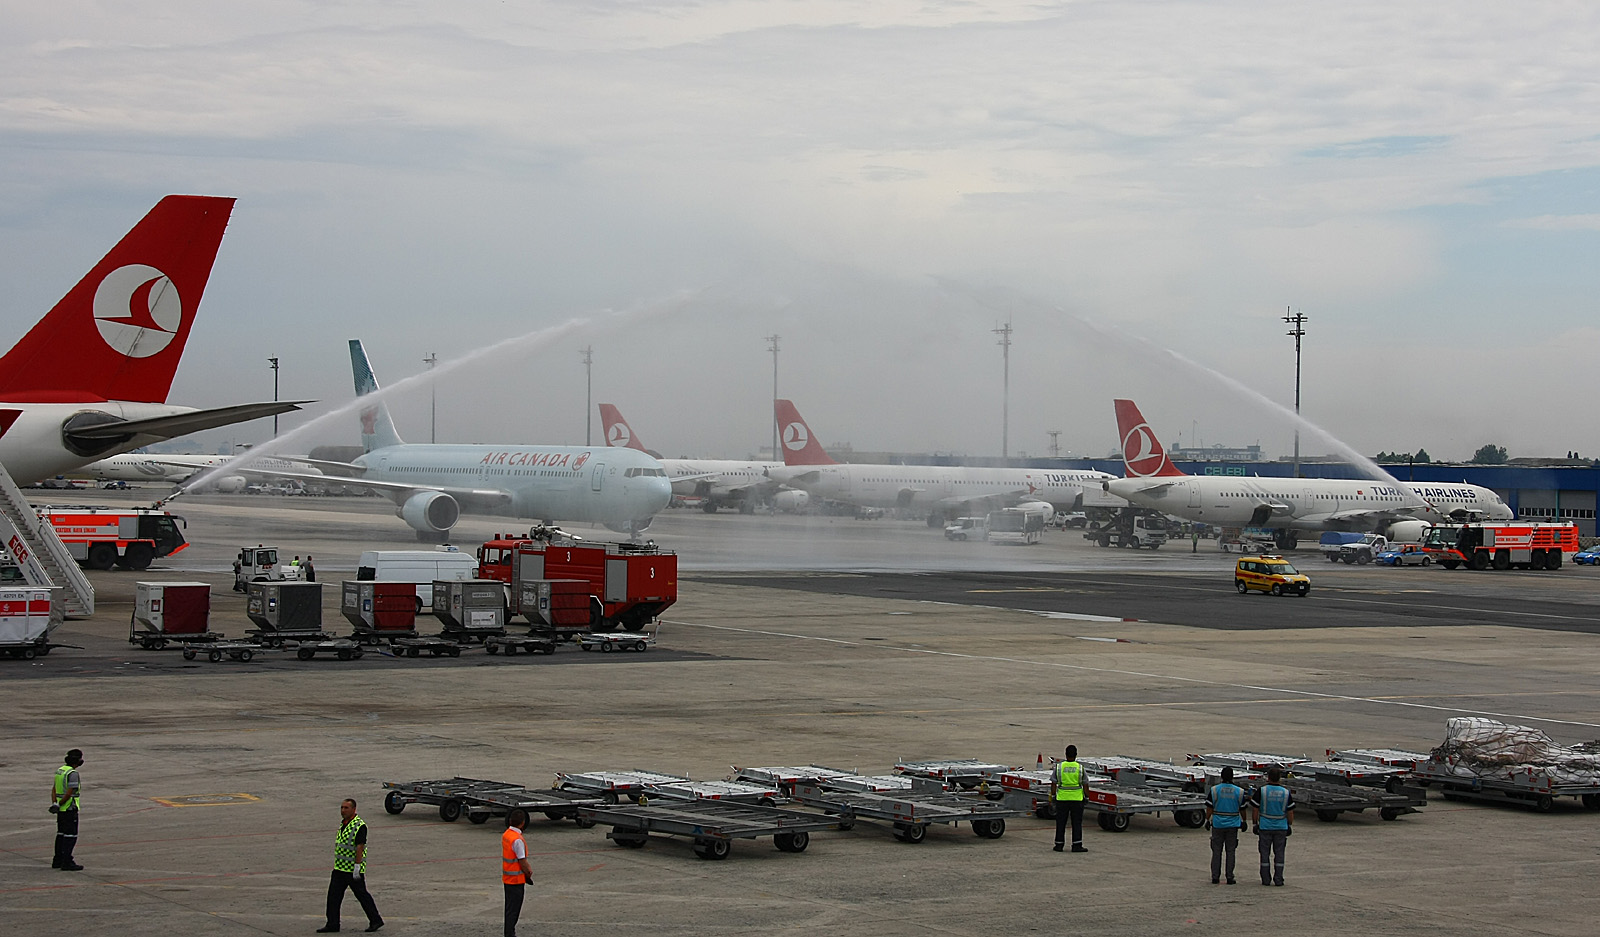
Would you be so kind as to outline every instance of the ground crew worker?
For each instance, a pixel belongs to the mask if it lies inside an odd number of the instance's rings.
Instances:
[[[1212,786],[1208,792],[1206,814],[1211,833],[1211,883],[1218,884],[1223,872],[1223,856],[1226,855],[1226,881],[1228,885],[1235,885],[1235,863],[1239,832],[1243,826],[1244,790],[1233,782],[1233,768],[1224,766],[1221,771],[1221,782]]]
[[[63,765],[57,768],[53,779],[50,811],[56,815],[56,826],[55,849],[52,868],[68,871],[79,871],[85,867],[76,862],[73,855],[78,840],[80,778],[78,770],[85,761],[80,749],[73,749],[66,753]]]
[[[316,580],[313,559],[312,555],[307,555],[305,562],[301,564],[304,581],[309,582],[315,582]]]
[[[1250,803],[1254,811],[1262,885],[1283,886],[1286,840],[1292,833],[1293,811],[1295,804],[1288,788],[1281,785],[1282,769],[1274,765],[1267,769],[1268,783],[1258,787]]]
[[[502,835],[502,880],[505,897],[504,937],[516,937],[516,927],[524,899],[525,887],[531,875],[523,833],[527,820],[527,812],[517,807],[508,816],[508,827]]]
[[[1052,797],[1056,821],[1054,851],[1063,851],[1066,825],[1070,817],[1072,830],[1072,852],[1088,852],[1082,843],[1082,823],[1086,785],[1082,766],[1076,761],[1077,751],[1075,745],[1067,745],[1064,752],[1064,760],[1057,763],[1052,774]]]
[[[341,825],[335,839],[334,864],[327,896],[326,925],[315,932],[322,933],[340,932],[340,911],[346,887],[353,892],[369,920],[368,932],[374,932],[384,926],[384,922],[366,886],[364,878],[366,867],[368,837],[365,823],[356,813],[357,805],[355,799],[346,799],[340,804]]]

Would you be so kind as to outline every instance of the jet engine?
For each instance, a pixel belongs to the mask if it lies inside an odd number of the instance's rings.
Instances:
[[[810,504],[810,493],[803,490],[785,490],[776,493],[773,497],[773,502],[776,510],[788,513],[797,513],[803,510]]]
[[[650,526],[653,521],[653,517],[645,517],[647,518],[637,519],[620,525],[612,523],[606,523],[605,526],[609,529],[619,533],[634,534],[645,530]]]
[[[1393,522],[1389,525],[1386,535],[1390,541],[1412,543],[1420,542],[1426,530],[1430,526],[1428,522],[1417,520],[1403,520]]]
[[[420,539],[426,536],[437,537],[446,534],[459,521],[460,509],[454,498],[444,492],[432,491],[419,491],[408,498],[396,512],[407,524],[417,531]]]

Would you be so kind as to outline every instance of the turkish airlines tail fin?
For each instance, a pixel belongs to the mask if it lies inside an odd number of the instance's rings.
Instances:
[[[1142,414],[1134,402],[1126,399],[1115,399],[1114,405],[1127,477],[1185,476],[1171,461]]]
[[[624,447],[644,452],[648,452],[621,414],[618,408],[611,404],[602,403],[598,405],[606,445],[614,447]]]
[[[164,198],[0,360],[0,400],[11,402],[94,402],[112,400],[165,403],[235,200],[231,198],[171,195]]]
[[[402,444],[385,402],[379,401],[373,406],[360,410],[362,444],[365,452]],[[350,340],[349,345],[356,393],[359,398],[378,391],[379,386],[360,340]]]
[[[838,464],[824,450],[792,402],[786,399],[777,399],[775,403],[775,417],[778,423],[782,457],[786,466]]]

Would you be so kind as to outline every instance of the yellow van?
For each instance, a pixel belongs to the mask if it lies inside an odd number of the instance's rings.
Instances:
[[[1295,594],[1304,597],[1311,591],[1309,579],[1281,556],[1275,555],[1242,556],[1237,562],[1235,573],[1235,588],[1242,595],[1254,590],[1275,595]]]

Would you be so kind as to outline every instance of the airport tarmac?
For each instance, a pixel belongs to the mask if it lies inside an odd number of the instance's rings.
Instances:
[[[9,723],[0,786],[13,809],[0,830],[0,921],[7,933],[302,934],[319,927],[340,797],[356,797],[372,832],[370,884],[393,934],[445,935],[499,932],[498,826],[445,822],[418,805],[394,817],[383,812],[381,782],[464,775],[546,785],[558,770],[639,767],[719,779],[734,765],[817,763],[878,773],[905,757],[970,757],[1028,766],[1073,741],[1086,753],[1184,758],[1189,753],[1247,748],[1303,755],[1348,746],[1432,748],[1450,715],[1482,713],[1539,727],[1565,743],[1600,737],[1600,639],[1587,624],[1600,588],[1595,571],[1478,573],[1338,567],[1303,552],[1315,589],[1308,599],[1235,596],[1223,553],[1102,551],[1063,531],[1028,549],[953,543],[915,522],[665,513],[650,534],[683,557],[681,596],[651,653],[422,660],[183,662],[176,652],[139,652],[125,642],[135,580],[200,578],[215,584],[215,629],[243,631],[242,600],[226,589],[232,550],[257,541],[317,557],[320,580],[345,579],[361,548],[416,546],[383,501],[214,496],[176,503],[193,546],[144,573],[94,573],[101,605],[94,621],[67,623],[57,638],[78,645],[32,662],[0,661],[0,694]],[[1302,815],[1289,845],[1287,888],[1256,885],[1253,843],[1241,843],[1239,886],[1211,886],[1205,833],[1142,817],[1123,835],[1087,826],[1088,855],[1051,853],[1052,827],[1032,818],[1013,820],[998,841],[936,826],[922,845],[901,844],[879,825],[816,834],[805,854],[777,853],[766,840],[737,842],[728,861],[701,862],[681,839],[622,850],[594,829],[536,819],[527,832],[536,876],[523,917],[524,934],[970,934],[1072,930],[1150,934],[1196,930],[1256,933],[1346,928],[1358,933],[1592,933],[1600,814],[1563,802],[1551,813],[1434,800],[1420,813],[1387,823],[1364,815],[1324,824]],[[66,747],[85,749],[82,873],[53,872],[46,784]],[[462,529],[463,548],[513,523],[473,519]],[[354,901],[346,900],[344,930],[365,927]]]

